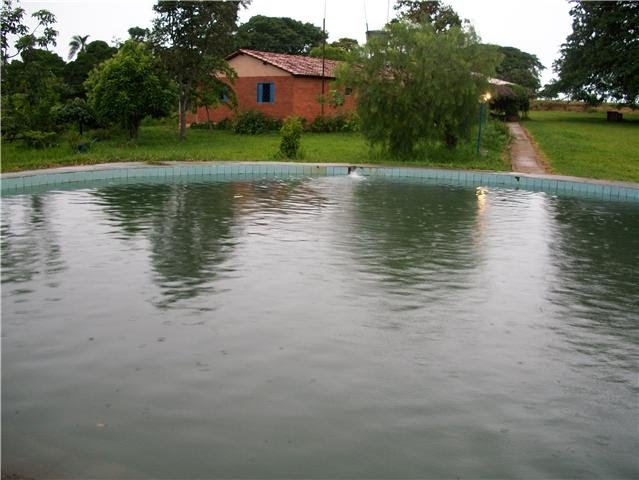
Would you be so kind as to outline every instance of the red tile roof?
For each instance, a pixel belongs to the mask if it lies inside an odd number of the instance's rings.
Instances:
[[[322,59],[318,58],[296,55],[240,49],[226,58],[229,60],[241,54],[245,54],[272,65],[297,76],[305,76],[322,77]],[[324,78],[335,78],[335,69],[342,62],[331,60],[325,60]]]

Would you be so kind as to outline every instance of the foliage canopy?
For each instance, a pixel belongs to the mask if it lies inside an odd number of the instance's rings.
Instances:
[[[449,6],[444,4],[439,0],[431,0],[427,1],[421,0],[397,0],[394,9],[397,13],[397,20],[411,23],[422,24],[426,23],[431,24],[435,31],[442,32],[454,27],[462,27],[462,21],[458,14]]]
[[[154,7],[155,15],[150,40],[169,74],[177,85],[179,101],[180,129],[180,138],[184,140],[186,133],[186,112],[197,103],[198,90],[209,84],[206,79],[217,73],[231,73],[230,68],[224,58],[233,47],[233,33],[235,32],[239,9],[248,4],[248,0],[225,2],[216,1],[208,2],[169,1],[159,1]]]
[[[159,117],[167,115],[175,97],[172,85],[159,69],[148,47],[144,44],[130,40],[125,43],[114,57],[106,61],[92,71],[87,81],[88,103],[102,122],[107,123],[116,122],[128,130],[131,139],[137,138],[140,123],[146,116]]]
[[[313,47],[320,45],[327,37],[320,28],[310,23],[305,23],[286,17],[279,18],[259,15],[252,17],[238,28],[236,39],[236,48],[242,48],[273,52],[290,54],[307,55]]]
[[[388,25],[384,35],[375,38],[354,53],[354,57],[340,77],[341,82],[355,87],[362,132],[372,144],[379,144],[392,155],[399,157],[409,157],[419,142],[445,142],[448,147],[454,147],[460,139],[468,138],[472,125],[477,121],[480,95],[486,91],[488,77],[492,76],[499,57],[492,51],[482,48],[475,33],[455,27],[439,33],[429,23],[419,24],[396,22]]]
[[[37,22],[35,27],[31,31],[23,22],[25,11],[22,7],[14,6],[12,0],[3,0],[2,7],[0,14],[0,60],[3,65],[10,59],[15,57],[24,51],[39,47],[45,49],[50,45],[56,46],[56,39],[58,32],[51,26],[57,22],[55,16],[47,10],[38,10],[31,15]],[[9,36],[16,36],[17,40],[14,45],[16,52],[10,56],[9,51],[11,47],[9,43]]]
[[[576,2],[570,11],[573,21],[573,31],[562,46],[561,55],[552,67],[560,78],[545,89],[546,96],[555,96],[559,93],[568,94],[571,98],[595,104],[611,99],[634,106],[639,105],[639,2],[625,1],[610,1],[608,2]]]
[[[78,53],[76,59],[66,64],[63,73],[64,79],[68,87],[68,91],[67,98],[74,98],[74,97],[85,98],[86,94],[84,83],[88,78],[90,72],[94,68],[117,53],[117,48],[109,46],[105,41],[97,40],[86,45],[84,49]]]
[[[531,93],[538,91],[541,86],[540,77],[541,71],[545,68],[536,55],[525,52],[513,47],[499,46],[493,46],[503,57],[503,59],[496,69],[496,76],[500,79],[505,80],[520,85],[529,89]]]

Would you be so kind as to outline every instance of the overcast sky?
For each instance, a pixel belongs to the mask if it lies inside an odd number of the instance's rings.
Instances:
[[[552,79],[552,63],[558,56],[560,47],[571,31],[570,7],[567,0],[447,0],[449,4],[464,18],[470,20],[483,42],[515,47],[537,56],[547,69],[542,73],[542,84]],[[68,52],[68,43],[73,35],[90,35],[89,41],[102,40],[112,43],[116,39],[127,39],[127,29],[133,26],[149,27],[153,16],[152,7],[155,0],[22,0],[21,4],[29,13],[44,8],[50,10],[57,17],[58,45],[54,50],[66,60]],[[330,36],[329,41],[344,37],[356,38],[361,43],[365,40],[366,18],[370,29],[382,28],[388,17],[393,18],[393,0],[326,0],[326,27]],[[321,26],[324,12],[324,0],[252,0],[250,7],[241,13],[241,22],[246,22],[252,15],[284,16]]]

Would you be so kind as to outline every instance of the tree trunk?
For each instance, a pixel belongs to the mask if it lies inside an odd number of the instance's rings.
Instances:
[[[186,135],[186,110],[187,112],[185,97],[183,93],[180,97],[179,108],[179,140],[184,142]]]
[[[136,142],[139,136],[139,129],[141,122],[141,120],[136,121],[134,120],[129,126],[129,136],[130,140],[135,140]]]
[[[451,150],[456,148],[458,143],[458,138],[456,134],[452,133],[449,129],[445,127],[444,132],[444,137],[445,143],[447,148]]]
[[[212,124],[210,119],[210,115],[208,105],[205,105],[205,107],[207,118],[208,129],[211,130],[212,130]]]

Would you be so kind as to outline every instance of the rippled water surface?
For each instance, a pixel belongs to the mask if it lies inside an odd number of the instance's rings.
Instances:
[[[2,470],[37,477],[112,478],[308,477],[637,478],[639,442],[639,205],[606,203],[495,189],[482,196],[469,189],[341,177],[305,179],[96,186],[92,188],[2,198]]]

